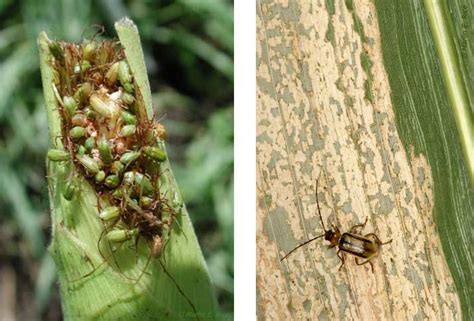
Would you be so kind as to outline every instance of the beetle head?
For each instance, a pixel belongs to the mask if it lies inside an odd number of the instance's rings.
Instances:
[[[335,231],[331,230],[325,231],[324,238],[324,239],[330,243],[330,247],[333,247],[337,245],[338,244],[341,237],[341,235],[338,229],[336,227]]]

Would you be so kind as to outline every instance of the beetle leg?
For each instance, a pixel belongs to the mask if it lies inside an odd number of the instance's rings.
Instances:
[[[357,233],[357,229],[362,228],[364,228],[367,223],[368,219],[368,218],[367,216],[364,222],[365,223],[355,225],[350,229],[350,233],[358,234]]]
[[[392,242],[392,239],[390,239],[390,240],[386,242],[382,242],[377,235],[373,233],[368,233],[370,234],[365,235],[365,237],[372,236],[376,239],[379,244],[380,242],[380,245],[388,244]]]
[[[340,266],[338,270],[339,271],[340,271],[344,264],[345,263],[344,258],[344,252],[343,252],[340,250],[338,250],[337,253],[338,258],[342,261]]]
[[[358,258],[355,258],[355,261],[357,265],[363,265],[367,263],[369,263],[371,267],[372,272],[374,272],[373,263],[371,261],[373,257],[370,257],[370,258],[366,260],[361,263],[358,263],[360,262],[356,259]]]

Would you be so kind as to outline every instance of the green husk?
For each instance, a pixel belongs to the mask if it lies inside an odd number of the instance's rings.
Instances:
[[[98,246],[104,228],[98,216],[96,191],[81,177],[78,178],[79,190],[69,202],[62,196],[72,171],[72,162],[47,162],[49,191],[52,214],[52,241],[49,248],[58,268],[64,320],[215,320],[215,301],[206,266],[187,212],[182,200],[168,161],[162,164],[163,174],[160,178],[159,186],[178,215],[177,219],[169,234],[165,232],[165,246],[160,258],[151,258],[148,245],[140,238],[136,247],[133,241],[124,242],[112,256],[109,246]],[[139,111],[151,118],[152,114],[151,95],[137,28],[129,19],[125,18],[114,24],[121,43],[124,47],[131,72],[145,101],[146,111]],[[43,86],[48,118],[50,147],[63,151],[61,140],[55,139],[61,135],[61,121],[52,85],[53,73],[50,63],[51,54],[49,49],[51,42],[43,31],[38,38]],[[165,149],[164,143],[160,141],[160,148]]]

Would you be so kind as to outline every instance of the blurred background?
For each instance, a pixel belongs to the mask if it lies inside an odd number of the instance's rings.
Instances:
[[[233,318],[233,4],[231,0],[143,0],[139,1],[103,0],[96,1],[52,0],[43,1],[29,0],[0,0],[0,320],[62,320],[55,266],[46,249],[49,242],[50,221],[45,166],[45,157],[48,146],[47,124],[41,84],[36,38],[40,31],[45,30],[50,38],[78,42],[84,37],[91,37],[98,29],[93,25],[102,25],[107,29],[103,37],[116,38],[113,23],[124,16],[130,17],[139,28],[151,85],[156,117],[164,117],[163,121],[168,131],[168,150],[171,162],[207,262],[215,289],[222,321]]]

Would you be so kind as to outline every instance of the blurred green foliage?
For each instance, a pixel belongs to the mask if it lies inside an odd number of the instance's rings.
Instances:
[[[36,38],[42,29],[54,38],[77,42],[83,37],[92,38],[103,25],[106,32],[99,37],[114,37],[113,22],[127,15],[136,22],[141,34],[157,118],[162,118],[168,132],[170,158],[213,279],[223,319],[231,319],[233,315],[233,3],[227,0],[127,1],[112,0],[90,1],[54,0],[40,1],[26,0],[22,1],[2,0],[0,6],[0,207],[0,273],[15,270],[13,281],[20,294],[16,309],[17,319],[61,320],[54,265],[46,251],[49,238],[49,205],[45,175],[45,157],[48,146],[48,131],[40,77]]]

